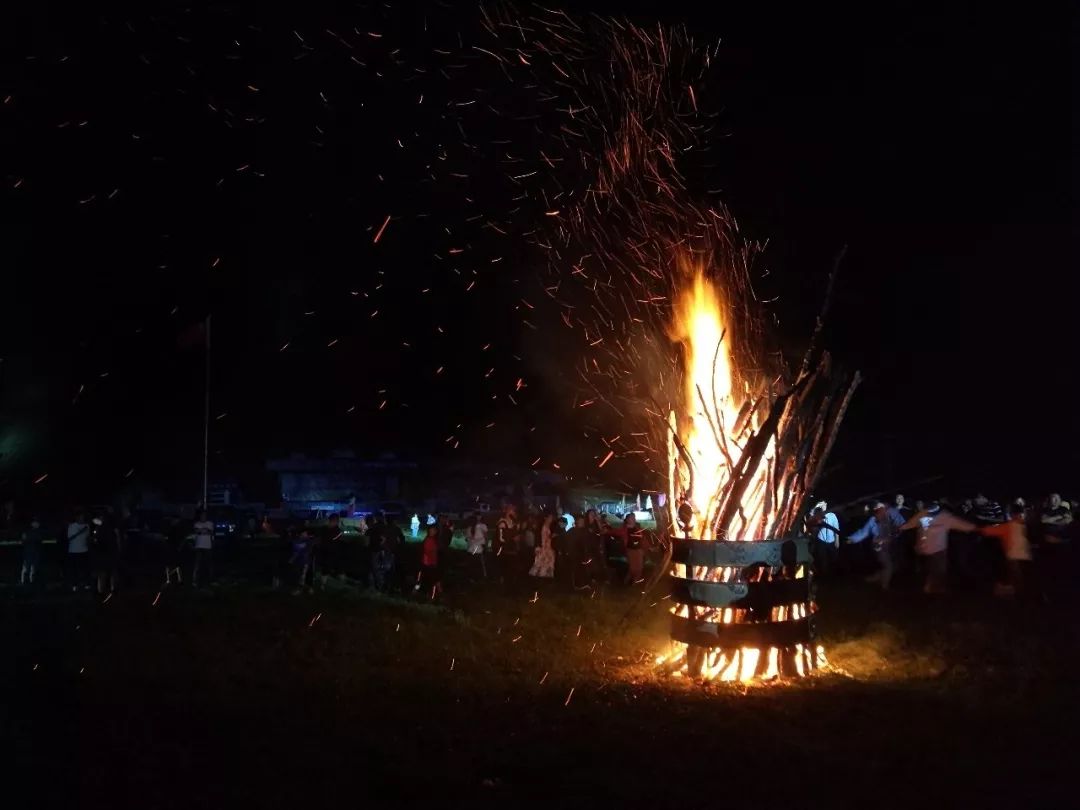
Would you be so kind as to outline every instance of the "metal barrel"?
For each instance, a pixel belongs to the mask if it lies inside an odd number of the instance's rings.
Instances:
[[[778,674],[802,674],[813,667],[815,628],[813,565],[809,538],[790,539],[737,542],[673,539],[672,565],[669,581],[673,609],[670,630],[671,640],[687,644],[688,667],[693,674],[708,653],[719,650],[735,651],[744,648],[779,649]]]

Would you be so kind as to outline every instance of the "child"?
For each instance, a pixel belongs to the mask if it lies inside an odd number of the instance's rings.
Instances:
[[[1006,570],[1007,582],[995,585],[995,595],[1004,597],[1017,595],[1023,590],[1025,577],[1024,572],[1032,558],[1024,518],[1024,510],[1015,504],[1010,507],[1009,519],[1005,523],[978,528],[979,534],[1000,538],[1006,560]]]
[[[439,530],[437,525],[428,525],[426,535],[423,541],[421,560],[421,571],[415,590],[423,589],[425,593],[430,592],[430,598],[434,599],[441,591],[441,586],[439,566]]]

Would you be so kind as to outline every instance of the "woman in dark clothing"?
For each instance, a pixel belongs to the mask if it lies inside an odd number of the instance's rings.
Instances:
[[[437,538],[439,548],[438,563],[440,570],[439,579],[442,580],[446,578],[447,569],[451,559],[450,553],[454,530],[454,525],[451,519],[446,515],[441,515],[438,524]]]
[[[600,518],[595,509],[591,509],[586,513],[584,527],[587,535],[583,538],[584,545],[583,552],[583,564],[588,570],[592,581],[597,584],[606,583],[609,579],[609,570],[607,566],[605,538],[606,525]]]
[[[186,540],[186,533],[180,520],[174,517],[170,520],[167,530],[164,543],[164,552],[165,586],[170,585],[174,574],[178,584],[182,584],[181,550]]]
[[[34,584],[35,576],[40,569],[40,563],[43,534],[39,520],[35,517],[31,522],[29,526],[22,536],[22,550],[23,554],[20,580],[20,584]]]
[[[97,583],[97,593],[102,594],[106,593],[106,583],[108,587],[108,593],[113,593],[116,587],[120,550],[119,532],[111,514],[107,514],[103,516],[94,518],[92,522],[93,527],[91,540],[93,557]]]

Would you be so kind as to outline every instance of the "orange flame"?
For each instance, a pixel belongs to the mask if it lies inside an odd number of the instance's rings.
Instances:
[[[671,417],[672,439],[669,443],[672,525],[678,525],[679,502],[689,501],[694,513],[693,534],[703,540],[717,539],[717,522],[720,495],[731,480],[748,440],[760,425],[760,418],[740,420],[740,413],[750,396],[750,383],[745,381],[740,392],[736,380],[732,336],[725,331],[722,302],[718,291],[700,268],[695,268],[691,282],[679,298],[675,307],[671,339],[682,344],[684,352],[684,388],[681,412]],[[753,471],[732,525],[726,528],[725,540],[758,540],[773,517],[766,498],[770,472],[775,466],[775,446],[771,443]]]
[[[679,506],[687,502],[693,511],[688,533],[701,540],[763,541],[777,519],[778,506],[769,496],[777,470],[775,437],[761,456],[744,474],[750,477],[728,526],[719,525],[728,505],[720,501],[726,497],[751,437],[762,427],[762,408],[753,407],[752,399],[767,392],[770,385],[760,372],[737,368],[731,331],[725,330],[725,308],[719,292],[700,267],[692,268],[692,278],[675,303],[670,339],[682,345],[684,380],[681,405],[669,415],[670,508],[673,527],[679,524]],[[771,680],[794,670],[800,677],[826,665],[823,648],[797,644],[793,649],[742,647],[731,649],[712,648],[690,655],[688,645],[676,641],[674,655],[657,657],[657,665],[666,664],[676,674],[725,681]],[[737,624],[751,620],[744,608],[704,608],[675,603],[672,614],[705,623]],[[692,566],[675,562],[671,573],[677,578],[711,582],[735,582],[742,573],[739,568]],[[778,622],[805,619],[813,608],[807,603],[774,606],[768,620]],[[772,578],[774,572],[760,569],[752,581]],[[798,566],[793,575],[798,580],[807,575],[805,566]]]

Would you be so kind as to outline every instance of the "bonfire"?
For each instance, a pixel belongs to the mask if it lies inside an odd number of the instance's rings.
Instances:
[[[800,535],[803,509],[859,379],[833,372],[828,355],[817,348],[824,312],[798,372],[770,379],[736,367],[738,355],[729,338],[722,295],[700,266],[693,270],[675,305],[671,338],[682,348],[683,400],[669,415],[669,497],[673,535],[671,580],[673,654],[659,660],[693,676],[737,680],[805,674],[824,663],[824,650],[815,643],[813,578],[809,539]]]

